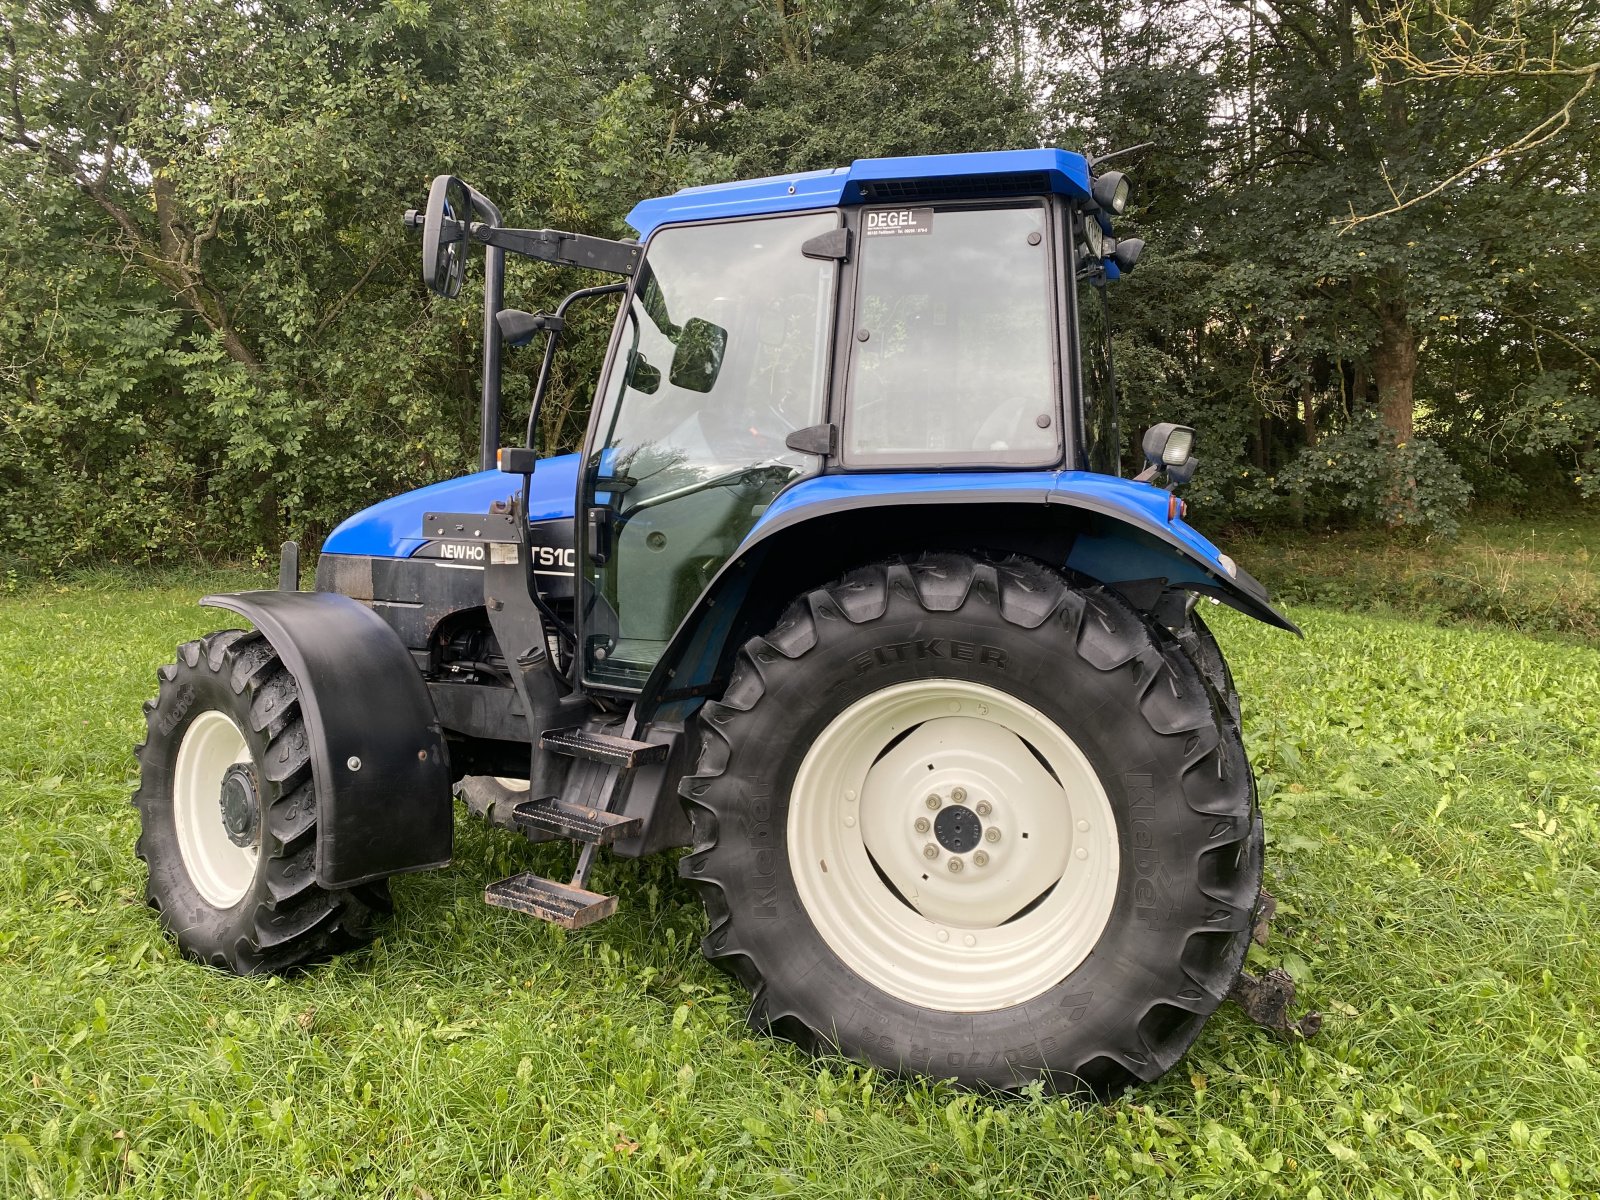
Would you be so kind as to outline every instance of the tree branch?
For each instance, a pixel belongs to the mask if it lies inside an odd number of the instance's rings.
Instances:
[[[373,258],[357,281],[339,297],[313,329],[310,336],[315,341],[342,309],[361,289],[376,271],[390,257],[390,251],[386,248]]]

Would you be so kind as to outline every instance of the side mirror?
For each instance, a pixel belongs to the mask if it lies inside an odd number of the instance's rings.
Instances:
[[[461,179],[442,174],[432,180],[423,220],[422,269],[424,283],[433,292],[446,298],[454,298],[459,292],[465,277],[468,245],[468,230],[474,215],[470,190]]]
[[[626,375],[627,385],[635,391],[645,394],[653,394],[659,389],[661,381],[661,371],[649,362],[641,352],[631,351],[629,357]]]
[[[692,316],[684,324],[678,336],[669,371],[669,381],[673,386],[707,394],[714,386],[723,362],[728,334],[726,328]]]

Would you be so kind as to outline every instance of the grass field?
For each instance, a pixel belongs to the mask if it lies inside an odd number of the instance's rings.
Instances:
[[[1283,905],[1265,961],[1285,965],[1328,1021],[1316,1040],[1286,1045],[1226,1007],[1163,1083],[1104,1105],[970,1096],[937,1084],[893,1081],[844,1062],[816,1063],[743,1027],[744,996],[697,955],[703,914],[668,862],[604,864],[598,881],[624,897],[617,918],[573,935],[482,905],[484,883],[564,852],[463,823],[454,867],[394,884],[398,913],[374,948],[296,979],[242,981],[178,960],[143,901],[130,794],[140,706],[174,644],[219,623],[192,603],[208,581],[120,590],[103,581],[0,599],[0,818],[0,1195],[511,1197],[864,1196],[1101,1197],[1592,1196],[1600,1191],[1600,959],[1595,930],[1600,859],[1600,650],[1509,634],[1297,607],[1305,642],[1211,609],[1240,684],[1269,827],[1268,883]]]
[[[1353,609],[1421,616],[1430,620],[1568,636],[1600,647],[1600,514],[1576,510],[1534,519],[1477,514],[1464,520],[1459,538],[1421,540],[1382,529],[1312,532],[1284,529],[1256,535],[1236,531],[1220,541],[1281,599]]]

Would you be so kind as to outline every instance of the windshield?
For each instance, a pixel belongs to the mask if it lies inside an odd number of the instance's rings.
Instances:
[[[833,212],[666,228],[653,237],[624,329],[585,472],[590,534],[585,605],[585,676],[591,683],[635,689],[644,683],[676,627],[779,490],[819,460],[786,448],[788,434],[823,422],[835,263],[805,257],[800,248],[809,239],[838,227],[838,214]]]
[[[1060,427],[1047,210],[1041,203],[1015,207],[867,209],[863,215],[857,306],[851,348],[849,403],[844,432],[844,456],[851,465],[1048,465],[1060,459]]]

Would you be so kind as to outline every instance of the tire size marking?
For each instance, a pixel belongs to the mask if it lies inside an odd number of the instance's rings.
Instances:
[[[886,644],[854,656],[850,661],[858,675],[872,668],[913,661],[937,660],[975,662],[980,666],[990,665],[1002,670],[1007,669],[1007,653],[998,647],[953,639],[931,638]]]
[[[755,848],[754,859],[753,904],[749,912],[753,918],[772,919],[778,917],[775,849],[771,824],[773,807],[770,792],[758,781],[752,781],[757,787],[745,794],[738,818],[742,835]]]
[[[1156,806],[1153,775],[1143,773],[1126,773],[1123,777],[1130,801],[1130,820],[1135,870],[1133,889],[1136,918],[1153,931],[1164,929],[1170,922],[1175,906],[1171,897],[1171,877],[1163,863],[1155,842]]]

